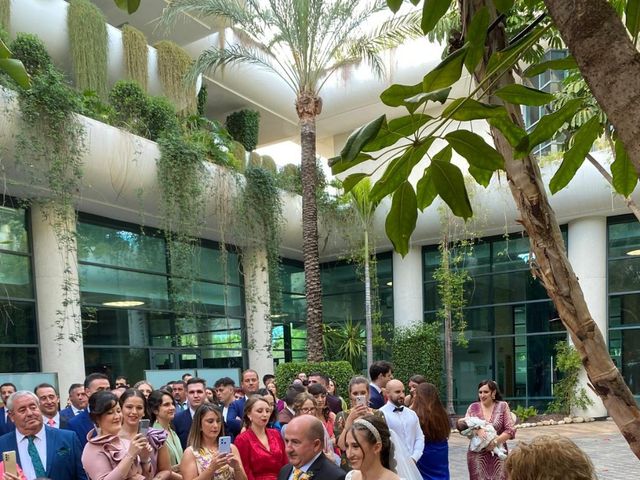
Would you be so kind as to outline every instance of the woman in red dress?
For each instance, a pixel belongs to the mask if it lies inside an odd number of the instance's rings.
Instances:
[[[238,449],[248,480],[276,480],[281,468],[288,463],[284,442],[279,431],[275,429],[266,428],[271,414],[271,407],[263,397],[256,395],[247,400],[244,410],[244,423],[245,431],[237,436],[234,443]]]

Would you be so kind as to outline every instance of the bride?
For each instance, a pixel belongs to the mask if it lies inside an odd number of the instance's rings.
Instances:
[[[345,480],[421,480],[422,478],[415,464],[397,438],[396,434],[389,429],[384,420],[376,416],[370,415],[356,420],[346,436],[346,455],[353,469],[346,475]]]

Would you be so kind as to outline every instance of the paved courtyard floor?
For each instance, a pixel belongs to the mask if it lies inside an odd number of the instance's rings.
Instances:
[[[609,420],[581,424],[561,425],[518,429],[515,440],[509,442],[510,449],[520,441],[527,441],[539,435],[546,434],[557,434],[566,436],[570,438],[589,455],[595,466],[599,480],[623,480],[640,479],[640,461],[631,451],[613,421]],[[466,463],[466,452],[469,440],[456,433],[452,433],[449,442],[449,457],[451,476],[452,480],[460,480],[469,478]]]

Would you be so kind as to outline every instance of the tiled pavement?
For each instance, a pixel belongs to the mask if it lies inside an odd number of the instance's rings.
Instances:
[[[640,461],[631,451],[612,420],[578,424],[538,427],[518,429],[515,440],[508,443],[510,448],[515,445],[521,440],[527,441],[538,435],[547,434],[560,434],[570,438],[589,455],[595,466],[599,480],[623,480],[640,479]],[[466,452],[468,444],[468,440],[457,433],[452,433],[449,443],[449,461],[452,480],[461,480],[469,478],[466,463]]]

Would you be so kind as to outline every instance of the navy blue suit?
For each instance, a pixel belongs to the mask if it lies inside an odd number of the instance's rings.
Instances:
[[[244,409],[246,401],[245,396],[231,403],[228,409],[227,417],[225,425],[227,429],[227,435],[236,436],[240,433],[242,426],[242,421],[244,413]],[[239,417],[239,421],[237,417]]]
[[[83,449],[87,442],[87,436],[90,431],[94,428],[94,424],[89,415],[87,411],[85,410],[72,418],[68,423],[65,428],[66,429],[75,432],[77,436],[80,443],[81,448]]]
[[[173,422],[174,429],[180,440],[183,450],[186,450],[187,446],[187,441],[192,422],[191,410],[188,407],[186,410],[182,411],[175,415]]]
[[[60,421],[61,425],[65,425],[66,426],[70,421],[72,419],[76,416],[71,406],[70,406],[63,409],[59,412],[60,416]]]
[[[45,467],[46,471],[46,477],[52,480],[87,480],[81,461],[82,450],[78,441],[74,433],[69,431],[49,427],[45,425],[45,431],[47,458]],[[21,467],[22,465],[17,444],[16,431],[0,436],[0,452],[15,450],[17,458],[17,462]]]
[[[369,407],[375,409],[380,409],[386,403],[382,394],[377,391],[371,384],[369,387],[370,392],[369,401]]]
[[[11,432],[15,430],[15,426],[8,416],[5,423],[5,407],[1,407],[3,408],[0,408],[0,435],[2,435],[6,433]]]

